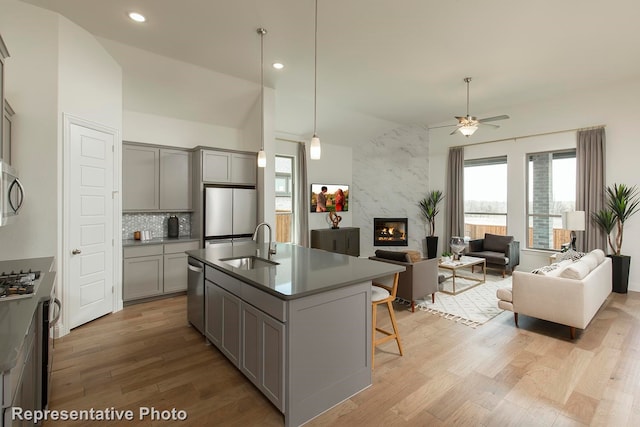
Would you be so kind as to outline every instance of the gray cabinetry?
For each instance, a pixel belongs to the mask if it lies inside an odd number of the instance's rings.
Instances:
[[[158,148],[135,145],[123,144],[123,158],[122,162],[123,186],[123,210],[157,210],[159,207],[159,176],[159,152]]]
[[[200,243],[196,241],[183,242],[160,244],[153,244],[129,247],[123,248],[123,300],[127,301],[178,292],[186,291],[188,280],[187,268],[188,258],[184,251],[197,249]]]
[[[231,182],[237,184],[256,185],[257,160],[257,156],[253,154],[246,154],[232,153],[231,158]]]
[[[163,290],[163,245],[148,245],[139,247],[124,247],[124,254],[123,277],[123,300],[125,301],[154,296],[162,294]]]
[[[213,269],[205,267],[205,335],[225,356],[247,376],[254,385],[260,389],[279,410],[284,411],[284,386],[286,329],[285,324],[271,317],[268,312],[284,319],[284,303],[277,298],[243,284],[239,281]],[[232,292],[242,295],[242,299],[237,295]]]
[[[191,153],[187,151],[167,149],[160,149],[160,210],[192,210],[191,195]]]
[[[228,183],[231,179],[231,160],[230,153],[224,152],[220,152],[209,150],[202,150],[202,182],[219,182]]]
[[[188,242],[164,244],[164,256],[163,293],[169,293],[178,292],[187,290],[188,280],[188,269],[187,271],[188,257],[184,251],[199,249],[199,242],[198,241]]]
[[[345,227],[337,229],[321,229],[311,230],[311,247],[324,250],[358,257],[360,254],[360,243],[359,228],[351,227]]]
[[[157,147],[148,145],[125,143],[123,147],[123,211],[188,211],[192,209],[191,193],[191,152],[184,150]]]
[[[36,312],[31,323],[31,325],[24,339],[23,345],[18,354],[16,364],[14,368],[2,374],[2,407],[5,408],[2,422],[4,427],[28,426],[34,426],[33,421],[21,420],[11,420],[11,407],[16,407],[20,408],[24,411],[32,411],[40,408],[40,403],[38,400],[38,384],[40,373],[38,369],[38,353],[41,349],[37,338],[41,333],[40,329],[36,327],[39,318]]]
[[[9,57],[9,53],[0,34],[0,108],[4,109],[5,102],[4,81],[5,59]],[[0,155],[5,162],[9,162],[11,159],[5,158],[5,151],[8,150],[9,143],[5,141],[5,137],[7,134],[7,130],[5,129],[6,123],[4,119],[4,113],[3,118],[0,122]]]
[[[263,393],[281,412],[284,408],[284,381],[285,325],[243,301],[242,308],[242,331],[241,336],[243,349],[239,368]]]
[[[240,318],[241,302],[239,298],[221,288],[209,280],[205,280],[205,334],[218,349],[237,367],[239,366],[240,354]]]
[[[257,166],[256,155],[251,153],[239,153],[205,149],[201,150],[202,172],[202,182],[207,183],[219,183],[245,185],[256,185],[256,176]]]
[[[11,164],[12,136],[12,120],[14,113],[14,111],[5,99],[4,104],[3,126],[1,140],[1,146],[0,155],[2,160],[7,164]]]

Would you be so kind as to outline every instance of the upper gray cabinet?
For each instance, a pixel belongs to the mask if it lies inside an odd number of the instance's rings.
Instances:
[[[0,107],[3,111],[2,118],[0,121],[0,155],[3,161],[10,164],[10,117],[7,118],[7,111],[5,102],[4,79],[5,59],[9,57],[9,53],[0,34]],[[7,124],[7,120],[9,120],[9,124]]]
[[[200,152],[202,175],[202,182],[207,183],[219,183],[245,185],[256,185],[257,165],[256,155],[252,153],[240,153],[203,149]]]
[[[184,150],[165,148],[136,144],[124,143],[123,148],[123,211],[188,211],[192,209],[191,198],[191,152]]]
[[[0,151],[1,159],[6,163],[11,164],[12,133],[12,118],[14,114],[14,111],[5,99],[4,106],[4,113],[3,118],[1,152]]]
[[[184,209],[189,210],[192,208],[190,187],[191,183],[191,152],[182,150],[160,149],[160,210],[180,210]]]
[[[257,160],[257,156],[252,154],[247,154],[231,153],[231,182],[239,184],[247,184],[256,185]]]

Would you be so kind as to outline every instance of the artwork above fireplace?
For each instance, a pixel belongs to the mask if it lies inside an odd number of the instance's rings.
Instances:
[[[407,218],[374,218],[374,246],[408,246],[408,222]]]

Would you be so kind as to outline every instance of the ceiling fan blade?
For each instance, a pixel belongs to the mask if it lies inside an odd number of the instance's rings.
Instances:
[[[481,123],[492,121],[494,121],[507,119],[511,118],[507,115],[501,115],[499,116],[490,117],[486,118],[480,119],[477,121]]]
[[[436,126],[428,127],[428,129],[433,129],[449,127],[458,126],[458,124],[452,124],[450,125],[446,125]]]
[[[457,131],[458,133],[459,128],[460,127],[456,128],[452,133],[451,131],[450,135],[454,135]]]
[[[499,128],[500,126],[495,124],[482,122],[477,123],[480,125],[486,126],[490,126],[495,128]]]

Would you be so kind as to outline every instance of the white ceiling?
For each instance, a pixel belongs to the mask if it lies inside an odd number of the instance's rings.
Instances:
[[[533,1],[489,0],[482,2],[475,0],[318,0],[318,115],[330,105],[398,123],[440,124],[466,113],[466,88],[462,78],[472,75],[470,113],[482,117],[484,113],[509,114],[509,107],[626,79],[640,75],[640,3],[636,0],[543,0]],[[260,41],[255,29],[262,26],[269,31],[265,39],[265,65],[280,60],[286,68],[279,72],[265,67],[265,84],[276,89],[277,98],[305,100],[308,110],[307,132],[312,125],[314,0],[22,0],[58,12],[97,36],[123,67],[125,109],[168,115],[238,128],[255,101],[260,73]],[[164,56],[196,65],[183,72],[179,80]],[[144,13],[149,21],[140,25],[128,20],[127,12],[134,10]],[[144,65],[133,47],[160,55],[145,56]],[[162,95],[179,100],[176,106],[160,102]],[[160,69],[152,69],[147,60],[157,58]],[[138,90],[148,95],[137,97],[131,92]]]

